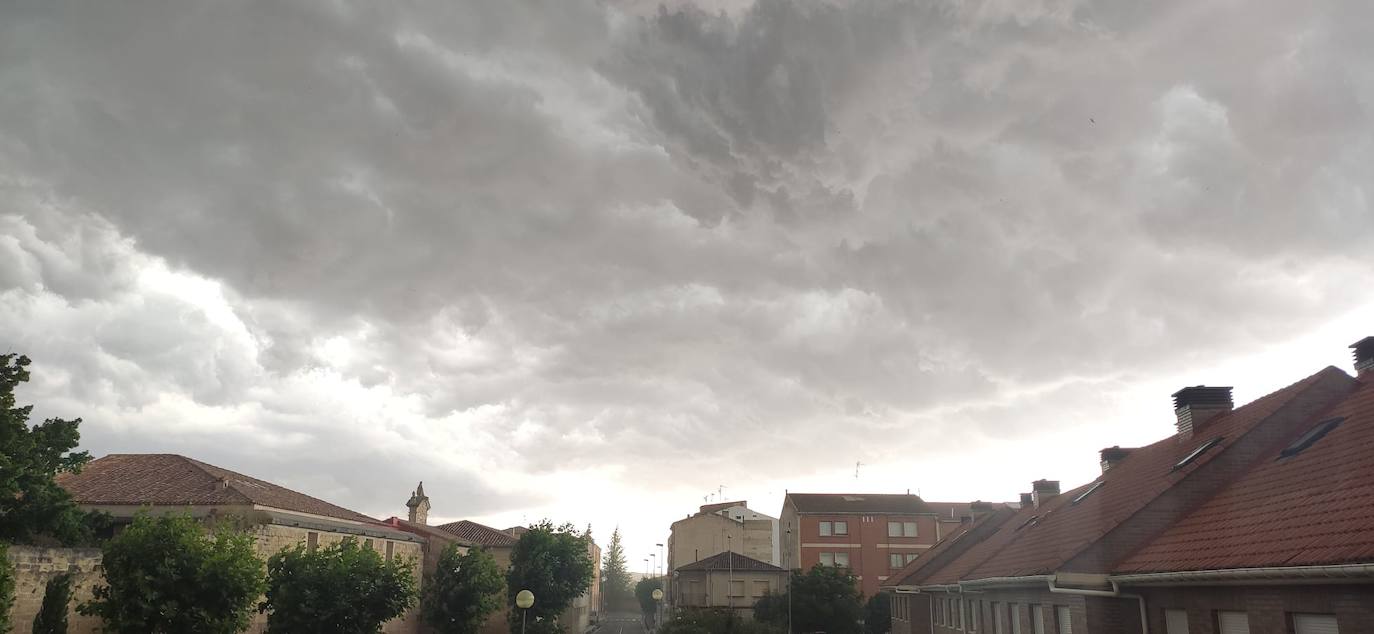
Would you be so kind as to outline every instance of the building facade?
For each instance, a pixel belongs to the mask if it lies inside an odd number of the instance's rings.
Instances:
[[[787,585],[787,571],[777,566],[736,553],[725,552],[681,566],[675,570],[671,601],[675,609],[721,608],[731,610],[743,618],[753,619],[753,605],[766,594],[785,592]]]
[[[1176,434],[1143,448],[1105,448],[1099,456],[1103,472],[1096,480],[1061,495],[1056,482],[1037,481],[1029,505],[1016,512],[982,518],[960,537],[932,548],[928,557],[902,570],[891,582],[894,633],[1002,633],[1326,634],[1374,632],[1374,468],[1374,337],[1355,344],[1357,378],[1331,367],[1239,408],[1232,407],[1230,388],[1188,387],[1174,394]]]

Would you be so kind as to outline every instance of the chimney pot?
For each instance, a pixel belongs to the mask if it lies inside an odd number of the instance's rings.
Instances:
[[[1184,438],[1191,437],[1194,431],[1200,428],[1215,416],[1229,412],[1234,408],[1232,397],[1232,387],[1219,387],[1195,386],[1182,389],[1172,395],[1177,419],[1177,429],[1180,436]]]
[[[1129,455],[1132,449],[1124,448],[1116,446],[1100,450],[1100,463],[1103,474],[1111,468],[1117,465]]]
[[[1060,494],[1060,481],[1038,480],[1032,483],[1032,502],[1035,508],[1039,508],[1044,502]]]
[[[1363,339],[1349,346],[1353,351],[1355,364],[1354,366],[1358,376],[1363,377],[1370,373],[1374,368],[1374,335]]]

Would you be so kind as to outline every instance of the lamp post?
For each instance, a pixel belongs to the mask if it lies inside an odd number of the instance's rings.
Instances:
[[[535,599],[534,595],[529,589],[524,589],[517,593],[516,600],[516,606],[522,610],[522,623],[521,632],[524,634],[525,630],[527,613],[528,609],[534,605]]]
[[[661,586],[666,594],[669,589],[669,583],[666,572],[668,572],[666,563],[666,559],[664,556],[664,543],[657,543],[656,545],[659,549],[659,558]]]
[[[787,572],[788,576],[787,594],[788,600],[788,634],[792,634],[792,597],[791,593],[792,589],[793,573],[793,568],[789,565]],[[792,530],[790,524],[786,531],[788,536],[786,541],[790,544]]]
[[[663,607],[662,602],[664,595],[663,589],[655,588],[651,595],[655,602],[656,612],[654,626],[656,631],[662,620],[662,615]]]

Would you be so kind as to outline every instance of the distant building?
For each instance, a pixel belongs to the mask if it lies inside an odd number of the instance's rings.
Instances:
[[[943,520],[942,511],[911,494],[829,494],[787,493],[781,515],[781,566],[786,569],[808,570],[815,565],[835,566],[849,569],[858,579],[864,596],[876,594],[891,574],[917,558],[955,526]]]
[[[683,565],[696,562],[728,550],[765,562],[777,564],[777,519],[748,508],[746,501],[733,501],[700,506],[698,512],[672,524],[667,545],[667,571],[672,571]]]
[[[678,567],[675,571],[675,581],[673,587],[672,605],[677,609],[710,608],[727,608],[748,619],[753,619],[753,606],[764,594],[785,592],[788,572],[777,566],[736,553],[725,552]]]
[[[406,557],[417,559],[416,574],[419,579],[425,539],[370,517],[272,483],[175,454],[112,454],[90,462],[78,473],[60,474],[57,481],[82,509],[105,511],[115,520],[116,530],[132,521],[136,514],[149,509],[156,513],[187,513],[198,518],[232,517],[253,524],[256,551],[263,559],[297,543],[313,548],[352,538],[382,554],[385,558]],[[386,624],[384,631],[390,634],[419,632],[418,613],[414,610]],[[259,633],[265,631],[266,615],[255,614],[248,632]],[[88,630],[72,627],[73,634]]]
[[[1174,394],[1176,434],[1140,448],[1111,447],[1100,451],[1101,477],[1062,494],[1057,481],[1039,480],[1022,509],[999,511],[978,519],[965,533],[941,543],[883,584],[892,591],[893,634],[1007,633],[1104,634],[1230,634],[1269,632],[1296,634],[1374,633],[1374,437],[1374,337],[1355,344],[1357,379],[1331,367],[1241,407],[1233,408],[1230,387],[1187,387]]]

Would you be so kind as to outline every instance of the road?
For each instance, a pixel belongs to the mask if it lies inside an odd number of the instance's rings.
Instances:
[[[612,612],[607,614],[606,618],[602,621],[602,625],[597,634],[645,634],[646,632],[641,621],[641,617],[638,613],[628,612]]]

